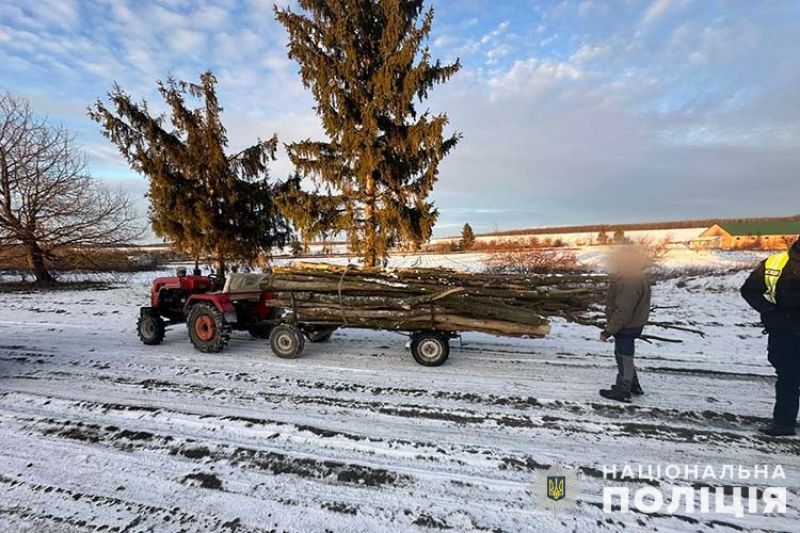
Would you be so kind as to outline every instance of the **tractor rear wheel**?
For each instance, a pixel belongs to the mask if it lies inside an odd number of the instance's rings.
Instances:
[[[222,351],[230,338],[231,328],[220,311],[213,305],[206,303],[198,303],[193,306],[189,312],[187,323],[190,339],[195,348],[202,352],[209,353],[217,353]]]
[[[146,345],[158,345],[164,340],[165,334],[165,322],[159,315],[153,312],[143,312],[140,316],[137,323],[137,334],[141,341]]]
[[[270,338],[270,345],[273,352],[276,356],[286,359],[290,359],[298,357],[304,349],[305,341],[303,334],[298,328],[287,324],[279,324],[273,328]]]

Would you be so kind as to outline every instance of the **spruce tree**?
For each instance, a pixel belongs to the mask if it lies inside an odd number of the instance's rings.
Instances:
[[[433,10],[423,11],[424,0],[298,0],[302,13],[276,8],[276,18],[287,29],[289,57],[299,62],[302,81],[316,99],[316,109],[328,138],[327,142],[302,141],[287,146],[289,157],[302,176],[310,178],[316,190],[306,191],[295,181],[282,203],[285,211],[304,233],[324,238],[342,232],[347,233],[350,250],[361,255],[367,267],[375,266],[387,257],[390,244],[412,244],[415,248],[429,239],[438,214],[428,196],[436,182],[440,162],[459,140],[460,133],[444,137],[447,115],[418,111],[414,103],[424,101],[435,84],[444,83],[461,68],[459,62],[447,64],[432,60],[425,42],[430,34]]]
[[[476,239],[473,230],[469,224],[466,222],[462,229],[460,242],[460,246],[462,250],[466,250],[472,247]]]
[[[99,100],[89,110],[90,117],[101,125],[103,134],[115,144],[133,169],[149,178],[150,220],[155,234],[172,242],[176,249],[197,258],[211,258],[219,273],[224,273],[227,261],[253,262],[260,254],[268,254],[273,246],[283,247],[292,236],[287,221],[280,213],[274,199],[274,192],[286,184],[273,184],[269,182],[268,162],[273,160],[277,144],[277,136],[257,143],[235,154],[227,154],[228,140],[221,118],[222,108],[218,102],[215,88],[216,79],[211,72],[205,72],[197,84],[170,79],[158,83],[158,90],[171,110],[169,124],[164,115],[153,115],[145,101],[137,103],[116,84],[108,94],[109,106]],[[199,107],[190,107],[189,98],[199,101]]]

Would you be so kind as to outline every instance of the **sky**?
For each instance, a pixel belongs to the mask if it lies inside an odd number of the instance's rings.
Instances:
[[[800,38],[800,2],[793,0],[586,0],[564,1],[502,0],[431,0],[436,13],[429,45],[433,56],[447,62],[459,57],[464,67],[448,84],[436,87],[421,108],[449,114],[451,131],[460,131],[464,138],[442,165],[432,198],[441,212],[435,235],[454,235],[466,221],[478,232],[537,226],[800,214]],[[146,180],[131,170],[86,114],[86,107],[107,92],[115,81],[137,98],[145,98],[158,109],[155,81],[170,76],[191,81],[210,68],[216,75],[232,152],[277,133],[281,142],[323,138],[313,100],[299,80],[297,64],[287,58],[285,31],[274,21],[271,0],[1,0],[0,5],[0,88],[30,99],[38,111],[70,127],[88,153],[92,175],[135,195],[141,216],[146,216]],[[276,178],[285,178],[292,168],[282,147],[271,170]]]

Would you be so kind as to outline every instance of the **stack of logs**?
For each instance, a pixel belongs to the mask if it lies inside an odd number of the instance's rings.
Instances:
[[[432,329],[450,332],[474,331],[503,336],[520,337],[543,337],[549,333],[548,318],[558,316],[574,322],[589,323],[595,316],[605,288],[605,277],[588,275],[508,275],[474,274],[442,270],[419,269],[386,271],[360,269],[327,265],[304,265],[290,268],[276,268],[262,280],[260,288],[275,294],[272,304],[294,314],[293,319],[300,323],[407,331]]]

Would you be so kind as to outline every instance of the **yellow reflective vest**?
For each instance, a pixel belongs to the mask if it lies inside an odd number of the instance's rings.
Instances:
[[[789,259],[789,252],[775,254],[767,259],[765,265],[765,281],[767,289],[765,296],[768,301],[774,304],[777,304],[777,285],[784,269]]]

